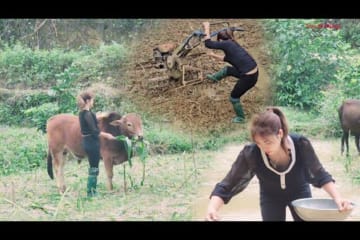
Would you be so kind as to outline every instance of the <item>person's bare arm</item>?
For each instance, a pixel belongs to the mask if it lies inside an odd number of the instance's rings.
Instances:
[[[223,61],[224,60],[224,56],[219,54],[216,54],[212,52],[209,52],[206,54],[218,60]]]
[[[116,139],[112,134],[104,132],[101,131],[100,134],[100,136],[102,136],[107,139],[110,140],[115,140]]]
[[[218,214],[218,210],[224,205],[224,201],[220,197],[213,195],[215,196],[212,196],[208,205],[207,213],[206,218],[207,221],[216,221],[220,220],[220,218]]]
[[[203,22],[204,32],[206,35],[204,38],[204,40],[210,39],[211,38],[210,35],[210,23],[208,22]]]
[[[339,210],[339,211],[343,211],[351,209],[352,207],[349,201],[342,199],[338,191],[337,190],[335,185],[334,182],[329,182],[325,184],[322,187],[334,200],[338,206]]]

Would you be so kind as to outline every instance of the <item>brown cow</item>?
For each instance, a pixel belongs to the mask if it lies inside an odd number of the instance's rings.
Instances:
[[[67,114],[58,114],[48,119],[47,124],[48,153],[47,160],[48,165],[47,168],[50,178],[53,179],[53,164],[55,169],[58,190],[62,193],[65,191],[66,187],[64,181],[64,166],[65,162],[63,155],[68,151],[72,152],[77,157],[81,159],[87,156],[82,146],[82,138],[80,130],[80,125],[78,116]],[[141,118],[137,114],[131,113],[122,116],[114,112],[103,114],[97,116],[100,131],[111,133],[113,136],[123,135],[129,138],[142,139],[143,135],[142,124]],[[113,188],[112,182],[113,174],[113,165],[118,165],[128,160],[128,156],[125,147],[124,143],[116,140],[108,140],[101,136],[100,137],[100,153],[104,163],[104,165],[108,180],[107,187],[111,191]]]
[[[348,146],[349,132],[351,132],[355,137],[355,142],[359,155],[360,153],[359,139],[360,137],[360,100],[354,100],[350,99],[343,102],[338,111],[341,125],[343,132],[342,138],[341,141],[341,154],[343,153],[344,149],[344,142],[345,142],[347,150],[347,155],[349,155],[349,144]]]

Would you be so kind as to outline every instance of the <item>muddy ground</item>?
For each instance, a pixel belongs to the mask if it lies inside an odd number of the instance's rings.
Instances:
[[[140,109],[153,115],[162,116],[164,121],[185,131],[191,130],[197,132],[205,133],[218,130],[228,129],[233,126],[230,121],[234,115],[233,109],[228,99],[231,91],[236,82],[236,78],[228,77],[219,83],[214,84],[206,80],[206,74],[216,72],[226,64],[221,61],[217,61],[205,54],[210,49],[206,49],[202,43],[195,48],[186,56],[181,58],[181,64],[201,69],[201,71],[185,71],[185,81],[201,78],[205,79],[197,84],[183,86],[181,82],[169,79],[161,82],[152,82],[153,78],[167,78],[168,74],[165,69],[156,69],[152,63],[153,48],[164,43],[171,43],[180,44],[195,30],[202,30],[202,21],[214,22],[227,21],[232,26],[241,27],[246,30],[242,32],[235,32],[235,38],[258,62],[260,75],[257,85],[241,98],[244,108],[245,114],[249,117],[254,113],[261,111],[264,105],[268,105],[271,95],[269,90],[270,84],[270,79],[267,72],[269,62],[264,54],[262,29],[259,20],[243,19],[163,19],[156,28],[146,32],[141,41],[134,43],[133,55],[126,72],[128,78],[131,82],[128,92],[132,100]],[[216,25],[211,28],[211,31],[222,29],[225,25]]]

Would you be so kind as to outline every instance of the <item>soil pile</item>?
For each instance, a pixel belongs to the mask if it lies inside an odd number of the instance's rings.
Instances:
[[[126,73],[127,77],[131,82],[128,92],[133,102],[143,111],[153,114],[162,116],[165,121],[185,131],[191,130],[196,132],[205,133],[217,130],[231,129],[235,124],[231,124],[231,120],[235,115],[231,105],[228,99],[231,91],[236,82],[236,78],[228,77],[218,83],[213,83],[205,79],[207,74],[216,72],[227,63],[216,60],[205,54],[211,50],[205,48],[203,43],[196,47],[186,56],[181,59],[181,64],[201,69],[201,73],[189,70],[185,76],[186,81],[203,77],[203,82],[196,84],[183,86],[180,80],[172,80],[168,78],[166,69],[157,69],[154,64],[153,57],[153,49],[160,44],[169,43],[181,44],[194,30],[202,30],[202,21],[213,21],[206,19],[163,19],[157,27],[146,32],[139,42],[134,43],[133,55]],[[261,111],[268,103],[270,98],[269,83],[269,78],[266,71],[269,62],[262,50],[263,42],[262,29],[258,20],[244,19],[216,19],[216,22],[226,21],[232,26],[244,28],[243,32],[235,32],[235,39],[256,59],[260,70],[258,84],[241,98],[246,116],[250,118],[252,114]],[[225,25],[211,26],[211,31],[222,29]],[[153,82],[152,79],[166,79],[161,82]]]

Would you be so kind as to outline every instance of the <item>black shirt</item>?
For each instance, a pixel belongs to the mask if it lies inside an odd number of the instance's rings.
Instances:
[[[288,197],[297,193],[307,187],[309,183],[318,188],[331,181],[334,181],[331,175],[324,169],[317,156],[309,140],[303,136],[294,134],[289,134],[293,144],[292,162],[286,171],[278,172],[267,164],[268,160],[263,158],[261,151],[256,144],[250,144],[245,146],[238,156],[232,167],[223,180],[216,185],[211,195],[215,195],[221,197],[225,203],[228,203],[232,197],[245,189],[248,185],[251,179],[256,175],[259,179],[260,191],[265,194],[282,197]]]
[[[99,130],[98,123],[96,116],[94,113],[88,110],[84,110],[79,113],[80,126],[82,135],[89,135],[98,136],[100,132]]]
[[[205,45],[207,48],[214,49],[218,49],[223,50],[225,54],[224,61],[229,63],[233,66],[242,74],[244,74],[252,70],[257,66],[256,62],[250,54],[242,47],[236,42],[231,40],[217,41],[212,41],[211,39],[207,39],[206,41],[205,39]]]

